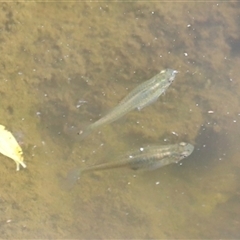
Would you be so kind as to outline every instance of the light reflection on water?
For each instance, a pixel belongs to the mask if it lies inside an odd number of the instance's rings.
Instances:
[[[166,3],[162,4],[134,3],[28,4],[4,4],[1,9],[2,53],[2,78],[0,95],[2,99],[1,123],[14,131],[23,131],[25,160],[28,168],[15,174],[11,161],[2,157],[2,192],[0,197],[2,230],[0,235],[6,238],[16,236],[22,238],[239,238],[239,158],[238,154],[239,104],[239,54],[237,42],[239,35],[237,3],[215,3]],[[181,141],[189,142],[195,145],[195,152],[180,164],[170,165],[155,171],[141,173],[126,169],[90,173],[82,176],[72,191],[63,191],[62,186],[67,172],[74,167],[83,167],[116,159],[119,155],[145,144],[172,144]],[[133,111],[117,122],[101,128],[82,142],[78,141],[77,130],[98,119],[114,106],[136,86],[153,76],[166,67],[170,67],[180,71],[173,85],[157,102],[141,111]]]

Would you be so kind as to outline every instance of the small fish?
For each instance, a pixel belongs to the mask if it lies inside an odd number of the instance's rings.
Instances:
[[[109,162],[95,165],[84,168],[80,168],[70,171],[67,178],[69,186],[73,186],[82,173],[86,173],[86,172],[103,170],[117,168],[122,168],[126,167],[135,170],[153,170],[164,166],[173,163],[177,163],[183,159],[189,156],[194,150],[194,146],[188,143],[182,142],[181,143],[172,145],[155,146],[151,146],[143,147],[129,154],[127,154],[120,158],[120,160],[113,162]]]
[[[178,71],[170,69],[166,69],[161,71],[161,72],[149,80],[141,84],[137,87],[131,92],[114,108],[106,115],[92,124],[89,125],[84,131],[80,131],[78,135],[81,135],[81,139],[85,138],[88,135],[94,130],[100,126],[106,124],[112,123],[132,110],[136,109],[140,110],[156,101],[160,95],[164,93],[174,80],[175,77]]]

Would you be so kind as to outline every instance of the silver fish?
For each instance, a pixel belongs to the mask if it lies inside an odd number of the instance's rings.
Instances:
[[[112,123],[132,110],[136,109],[140,110],[156,101],[160,95],[164,93],[174,80],[175,77],[178,71],[170,69],[166,69],[161,71],[161,72],[149,80],[141,84],[137,87],[131,92],[114,108],[106,115],[102,117],[102,118],[91,124],[84,130],[79,132],[79,136],[80,134],[82,139],[88,135],[94,130],[100,126],[106,124]]]
[[[69,173],[67,178],[69,186],[73,186],[82,173],[93,171],[96,171],[117,168],[122,168],[126,167],[135,170],[153,170],[164,166],[173,163],[177,163],[183,159],[189,156],[194,150],[194,146],[188,143],[182,142],[181,143],[172,145],[155,146],[151,146],[143,147],[120,158],[120,160],[113,162],[108,162],[95,165],[84,168],[78,168],[73,170]]]

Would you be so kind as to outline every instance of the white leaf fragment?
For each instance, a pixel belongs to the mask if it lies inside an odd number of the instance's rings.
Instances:
[[[27,167],[23,161],[23,157],[22,155],[23,153],[21,148],[14,137],[11,132],[7,131],[3,125],[0,125],[0,152],[4,155],[14,160],[17,166],[16,169],[18,172],[20,168],[20,165],[25,168]]]

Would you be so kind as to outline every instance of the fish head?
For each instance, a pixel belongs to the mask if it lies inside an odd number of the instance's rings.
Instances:
[[[180,157],[179,161],[189,156],[193,152],[194,148],[195,147],[191,144],[183,142],[181,142],[180,144],[179,142],[180,153]]]
[[[175,77],[178,72],[177,70],[170,69],[167,69],[163,70],[159,73],[163,75],[165,80],[167,80],[166,84],[169,85],[174,81]]]
[[[175,77],[178,72],[177,70],[173,70],[173,69],[168,68],[163,70],[159,73],[160,76],[155,80],[161,84],[157,84],[160,86],[161,86],[161,91],[162,89],[164,93],[165,91],[171,84],[174,80]]]
[[[170,69],[166,69],[167,78],[170,80],[168,81],[172,83],[174,80],[176,76],[176,74],[179,72],[176,70]]]

